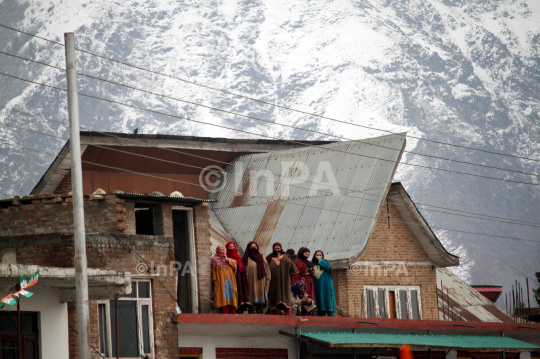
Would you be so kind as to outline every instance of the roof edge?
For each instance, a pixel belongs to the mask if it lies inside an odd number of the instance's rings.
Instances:
[[[435,264],[441,267],[446,267],[457,266],[461,263],[459,257],[447,251],[433,231],[418,209],[401,183],[402,182],[395,182],[391,184],[391,190],[388,195],[393,204],[404,219],[424,250]],[[415,224],[411,223],[411,219]]]

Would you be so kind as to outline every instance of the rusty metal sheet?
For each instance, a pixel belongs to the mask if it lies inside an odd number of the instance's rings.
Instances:
[[[277,227],[278,223],[285,208],[285,203],[281,202],[270,202],[267,207],[262,220],[256,232],[254,237],[254,241],[258,244],[260,248],[260,252],[265,253],[268,247],[271,243],[274,233]]]
[[[481,294],[462,280],[456,275],[445,268],[437,268],[437,291],[439,310],[439,318],[449,320],[449,319],[469,321],[498,322],[512,322],[513,320]]]
[[[320,249],[325,250],[331,260],[349,258],[362,251],[373,227],[382,201],[391,182],[405,143],[405,136],[400,134],[359,141],[338,142],[321,146],[315,146],[243,156],[242,161],[250,161],[249,170],[264,171],[268,176],[249,173],[241,184],[237,182],[237,189],[229,184],[220,192],[211,196],[220,202],[212,205],[224,226],[235,239],[241,234],[242,243],[256,238],[264,252],[271,241],[278,241],[288,248],[297,249],[302,246],[308,246],[311,250]],[[296,177],[307,165],[309,173],[304,182],[298,182]],[[267,193],[266,187],[269,181],[274,181],[274,193]],[[242,190],[244,198],[234,198],[229,192]],[[326,188],[311,191],[314,183],[327,184]],[[256,186],[256,195],[245,195],[246,188],[252,188]],[[283,176],[284,162],[293,163],[288,172]],[[328,171],[334,176],[337,185],[329,180]],[[253,233],[252,228],[254,222],[258,229]],[[232,172],[231,164],[225,171]],[[261,217],[260,206],[265,209]]]

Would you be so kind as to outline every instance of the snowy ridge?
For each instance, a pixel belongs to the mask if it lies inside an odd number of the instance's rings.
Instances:
[[[202,2],[162,0],[144,1],[83,1],[49,0],[37,2],[0,0],[0,22],[63,43],[63,32],[76,31],[77,46],[92,52],[190,80],[350,122],[457,144],[540,159],[538,122],[540,111],[540,5],[539,1],[487,0],[402,0],[270,1],[245,1],[227,0]],[[397,176],[416,202],[535,222],[540,208],[538,186],[521,185],[400,165]],[[286,123],[352,139],[379,136],[383,133],[275,108],[148,73],[79,53],[78,71],[177,97],[281,123]],[[471,264],[459,275],[478,284],[508,284],[515,278],[533,274],[537,259],[537,243],[446,232],[440,237]],[[315,134],[237,117],[79,77],[79,91],[169,113],[277,137],[297,139],[334,139]],[[81,125],[97,130],[150,133],[243,137],[248,135],[80,97]],[[0,104],[67,122],[65,93],[0,76]],[[26,195],[53,159],[48,156],[2,145],[0,149],[0,196]],[[408,139],[406,150],[539,174],[539,162],[520,160]],[[517,226],[422,210],[429,223],[437,227],[540,240],[536,227]],[[0,50],[64,67],[64,48],[0,28]],[[0,55],[0,71],[65,88],[64,74],[60,71]],[[440,168],[539,184],[537,176],[528,176],[407,154],[401,161]],[[57,139],[1,127],[1,141],[55,153],[64,145]],[[0,123],[11,124],[66,137],[67,127],[3,110],[0,114]]]

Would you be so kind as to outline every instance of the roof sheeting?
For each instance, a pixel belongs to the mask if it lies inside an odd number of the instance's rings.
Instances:
[[[455,320],[510,323],[514,321],[487,298],[462,280],[452,272],[444,268],[437,268],[437,290],[439,313],[439,320]]]
[[[331,347],[399,347],[406,344],[414,348],[428,348],[432,349],[436,348],[455,349],[474,349],[486,351],[499,351],[503,350],[516,351],[534,351],[540,348],[534,345],[511,338],[499,336],[452,335],[425,335],[403,334],[371,333],[329,332],[302,332],[301,336],[309,339],[326,344]]]
[[[211,194],[210,198],[218,200],[212,207],[224,227],[243,249],[250,240],[255,240],[266,254],[271,251],[270,244],[276,241],[282,243],[284,249],[305,247],[324,250],[327,260],[349,259],[362,251],[370,235],[376,220],[382,200],[386,195],[405,145],[405,134],[397,134],[359,141],[339,142],[321,146],[313,146],[289,150],[242,156],[234,160],[225,170],[226,174],[218,180],[220,190]],[[373,201],[374,197],[381,201]]]

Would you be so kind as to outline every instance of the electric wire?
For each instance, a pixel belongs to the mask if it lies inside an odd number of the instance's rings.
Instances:
[[[319,131],[308,129],[301,127],[289,125],[238,113],[190,101],[185,100],[170,96],[153,92],[136,87],[105,79],[83,73],[77,72],[78,75],[94,79],[100,81],[120,86],[152,95],[209,109],[217,111],[266,123],[313,133],[324,136],[337,138],[348,141],[356,141],[356,140],[349,138]],[[531,176],[540,177],[540,174],[526,172],[493,166],[480,164],[472,162],[425,154],[413,151],[403,150],[403,152],[418,156],[436,159],[469,165],[515,173]],[[0,51],[0,53],[9,56],[51,67],[55,69],[65,71],[65,69],[52,65]],[[400,151],[393,148],[378,144],[372,144],[370,145],[395,151]],[[408,163],[402,162],[401,163],[408,165]]]
[[[483,217],[468,216],[455,213],[434,210],[426,208],[420,208],[424,210],[448,214],[459,216],[489,220],[489,218],[500,219],[502,223],[519,224],[528,224],[534,227],[540,226],[540,223],[535,222],[531,222],[503,217],[494,216],[451,208],[420,203],[415,203],[416,206],[430,207],[470,214]],[[165,160],[157,157],[147,156],[103,146],[92,144],[94,146],[111,150],[127,153],[131,155],[136,155],[161,161],[203,169],[204,167],[188,165],[184,163]],[[67,123],[47,118],[0,105],[0,108],[2,108],[32,117],[65,125],[70,125]],[[103,135],[120,139],[131,142],[144,144],[144,142],[129,138],[118,136],[112,133],[98,131],[79,125],[83,128]],[[228,165],[232,165],[230,162],[222,161],[181,151],[165,148],[160,149],[195,157],[218,162]],[[368,195],[374,197],[384,198],[384,196],[365,193]],[[364,193],[367,191],[346,191],[351,193]],[[33,131],[31,131],[43,135],[50,136],[49,134]],[[198,186],[200,185],[186,182],[186,184],[192,184]],[[345,191],[341,188],[337,187],[341,191]],[[19,129],[26,130],[24,127]],[[68,140],[67,138],[63,138],[61,139]],[[400,202],[405,203],[402,199]],[[351,197],[355,199],[359,197]],[[298,187],[291,185],[289,186]],[[350,197],[352,196],[344,195]],[[398,201],[394,199],[393,201]]]
[[[270,102],[215,87],[202,84],[152,70],[114,59],[79,48],[74,48],[78,51],[103,59],[147,72],[166,77],[187,83],[201,87],[250,100],[286,110],[341,123],[392,134],[401,134],[401,133],[345,121],[336,119],[310,112],[300,110]],[[531,161],[540,162],[540,159],[514,155],[498,152],[481,149],[468,146],[452,144],[447,142],[435,140],[409,135],[407,137],[422,141],[434,143],[486,153]],[[2,24],[0,26],[2,27],[47,41],[57,45],[64,46],[64,44],[16,29]]]
[[[148,112],[197,123],[204,124],[216,127],[230,130],[269,138],[274,138],[271,136],[265,135],[221,125],[211,123],[181,116],[141,107],[117,101],[86,94],[79,92],[78,95],[112,103]],[[490,179],[500,181],[536,186],[540,186],[540,183],[535,183],[504,179],[458,171],[456,171],[428,166],[404,162],[400,162],[400,164],[411,166],[436,170],[445,172],[465,175],[482,178]],[[62,88],[33,81],[0,72],[0,75],[2,75],[38,85],[64,91],[68,91]],[[353,153],[341,150],[329,148],[325,148],[323,149],[334,151],[341,152],[388,162],[397,163],[393,160],[382,159],[377,157]],[[302,145],[306,144],[297,141],[289,140],[282,140]]]
[[[200,169],[206,169],[203,167],[191,165],[180,162],[171,161],[159,158],[121,150],[99,145],[92,144],[92,146],[127,154],[141,157],[178,165]],[[540,223],[527,222],[514,220],[510,219],[502,218],[502,220],[497,220],[496,222],[540,228]],[[492,219],[474,216],[465,215],[449,212],[424,208],[421,208],[428,211],[464,217],[490,221],[496,221]],[[7,126],[9,127],[13,127],[18,129],[65,140],[69,140],[69,139],[23,128],[14,126]],[[360,191],[346,191],[350,193],[362,193],[369,196],[381,198],[386,197],[374,194],[366,193],[374,188],[368,190]],[[199,187],[201,183],[195,183],[177,180],[177,182],[194,186]],[[367,198],[362,198],[362,200],[377,202],[381,201]],[[359,197],[350,196],[347,194],[342,194],[342,196],[358,199]],[[293,187],[304,188],[302,187],[289,184],[289,186]],[[160,179],[172,180],[161,176]],[[395,206],[399,207],[401,205],[394,203]],[[341,191],[345,191],[341,188],[337,187]],[[305,181],[309,183],[315,183],[310,181]],[[248,178],[244,175],[242,175],[243,178]],[[5,125],[0,123],[0,127]],[[400,202],[406,203],[402,199]],[[482,214],[474,213],[478,216]],[[237,174],[229,174],[235,176]],[[335,186],[331,186],[332,188],[336,188]],[[303,198],[295,198],[299,200]],[[210,159],[209,157],[204,159]],[[112,166],[111,169],[115,169]]]
[[[527,241],[540,243],[540,241],[536,240],[514,237],[505,236],[476,232],[445,228],[443,227],[428,226],[428,228],[444,230],[449,232],[453,232],[499,238],[506,239]],[[360,217],[377,220],[379,219],[378,217],[362,215],[331,209],[306,205],[284,200],[271,200],[267,202],[280,202],[316,209],[344,214],[348,214],[355,217]],[[109,168],[150,177],[161,179],[170,180],[176,182],[183,182],[177,180],[169,179],[162,177],[115,167],[95,163],[87,161],[82,161],[82,162],[102,167]],[[411,225],[421,227],[427,227],[424,225],[411,222],[391,220],[387,220],[390,222]],[[215,207],[212,209],[231,209],[228,207]],[[251,197],[259,197],[264,199],[268,199],[267,197],[255,196]],[[25,148],[22,146],[16,146],[18,147]],[[42,151],[32,150],[38,152]],[[252,204],[247,206],[253,206]],[[11,145],[13,144],[5,143]],[[49,153],[41,152],[47,154]],[[51,154],[49,155],[56,156]]]

